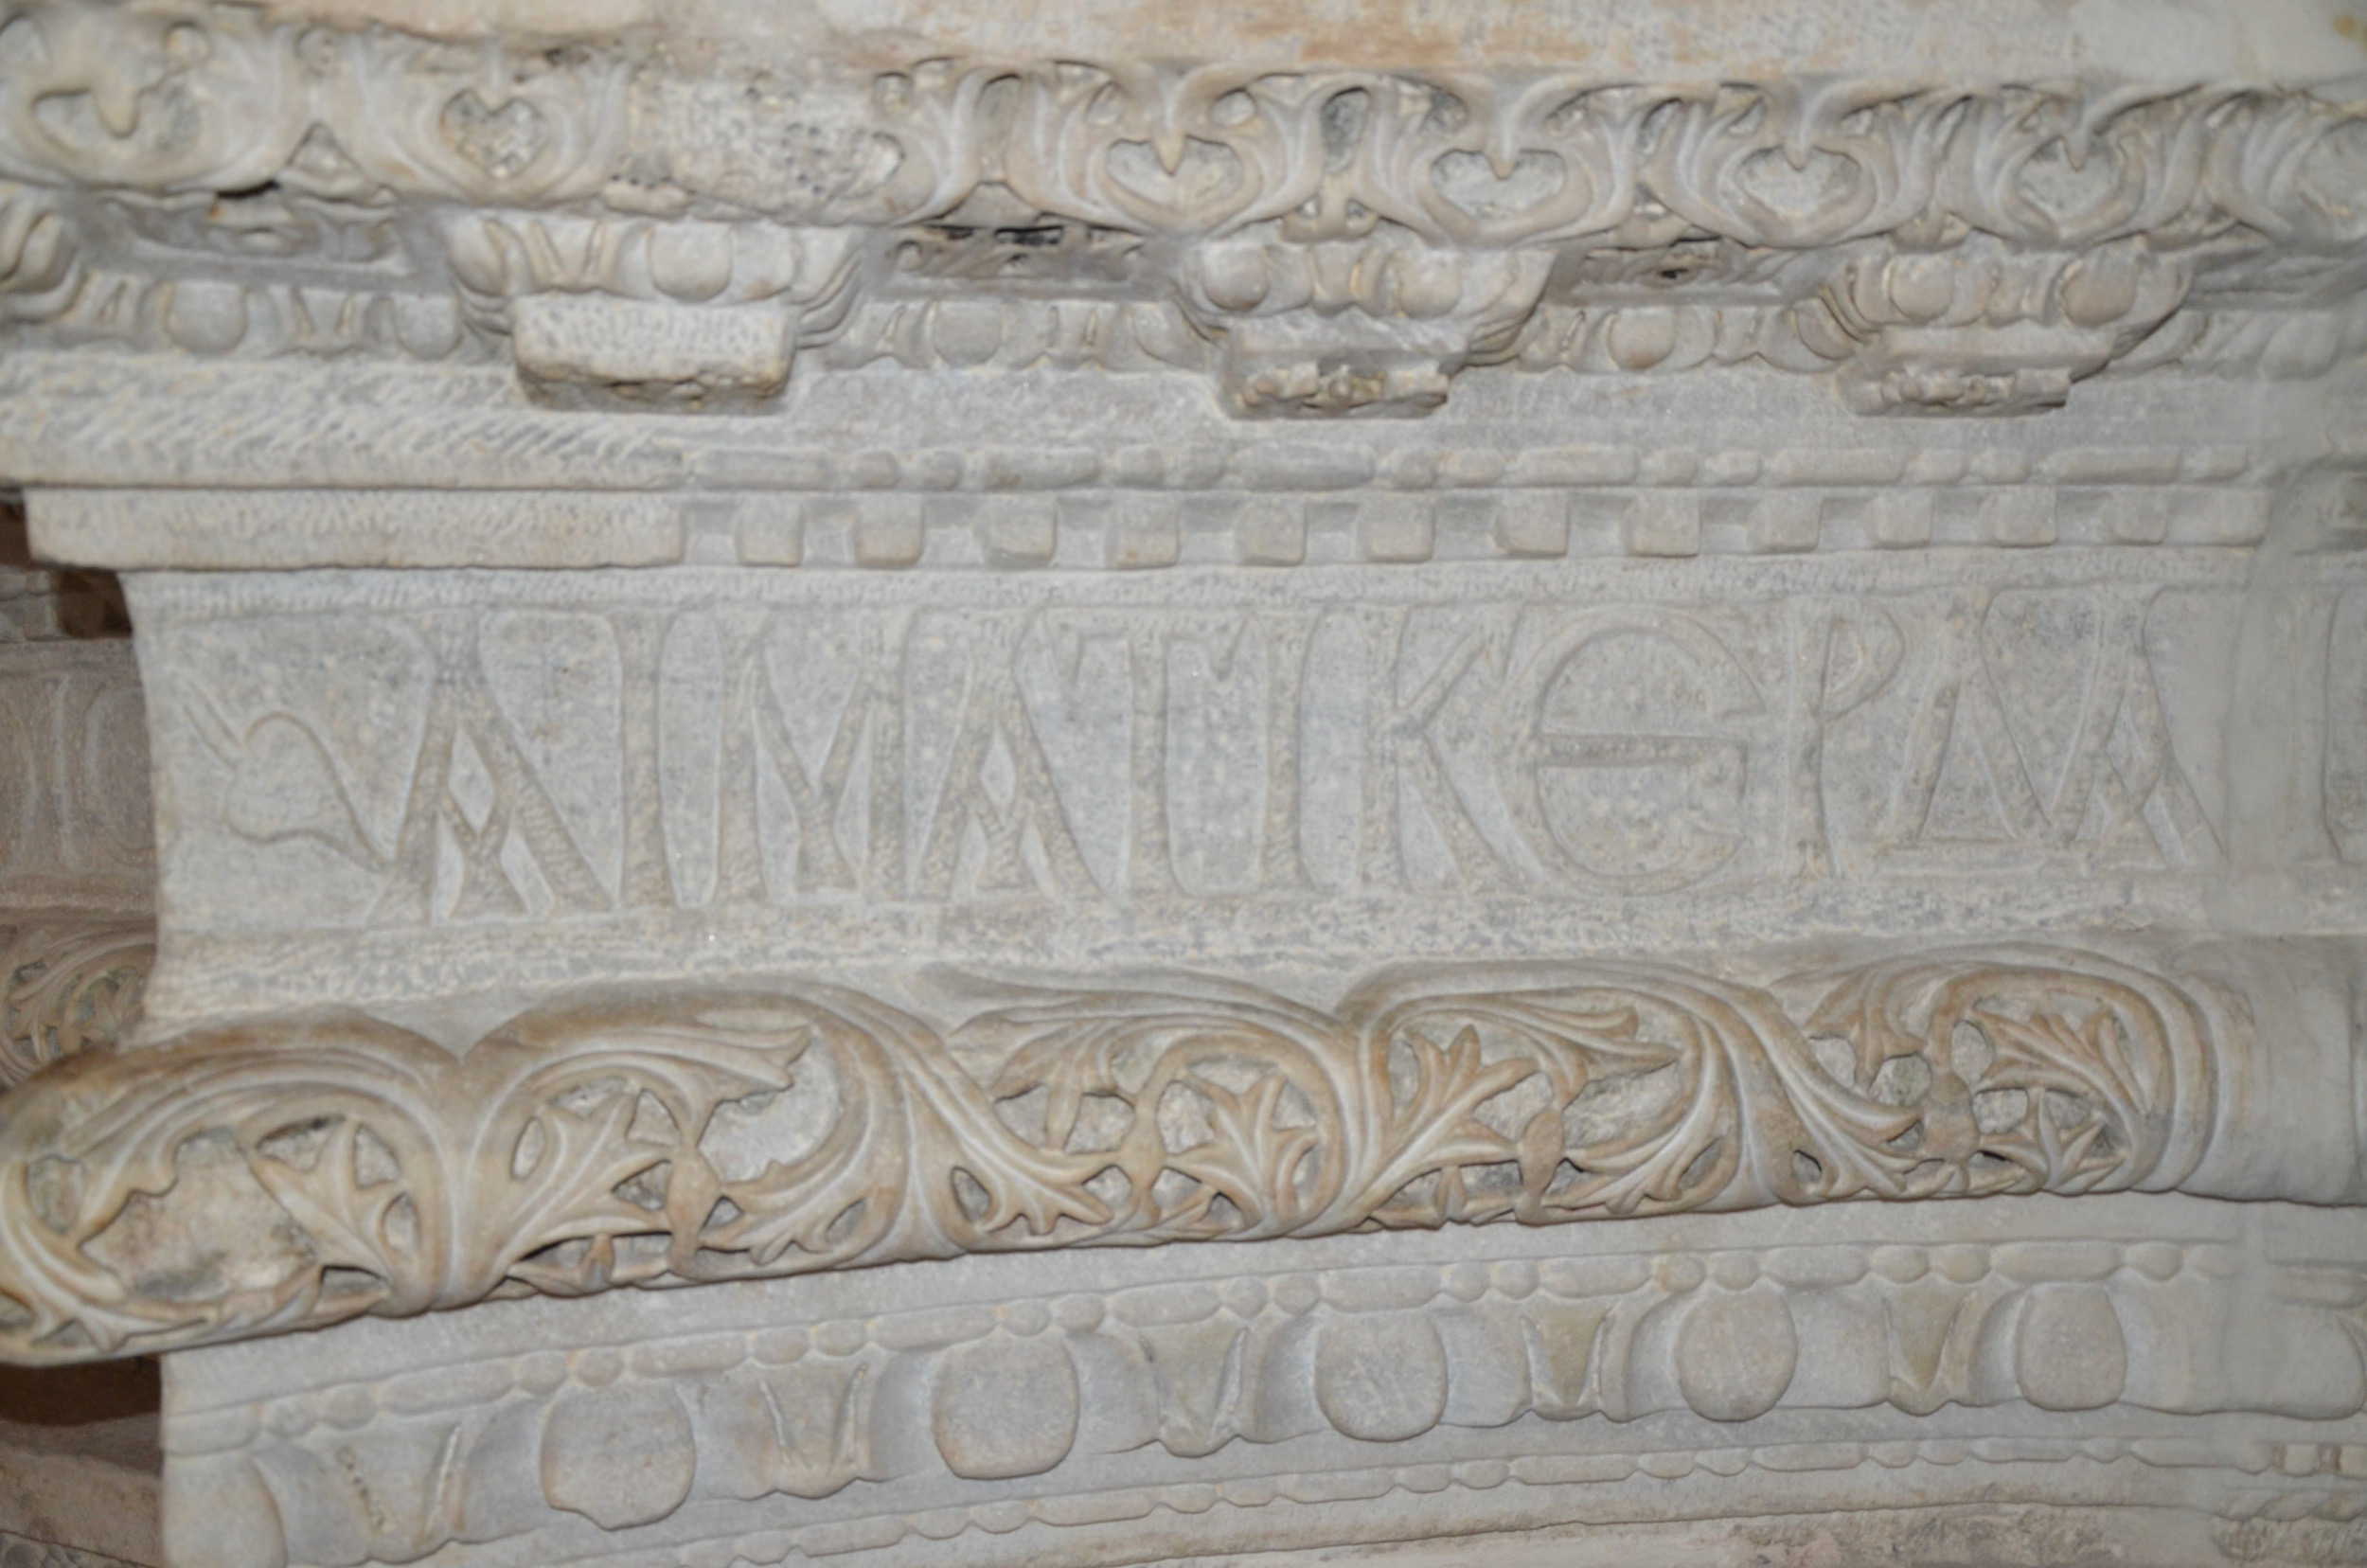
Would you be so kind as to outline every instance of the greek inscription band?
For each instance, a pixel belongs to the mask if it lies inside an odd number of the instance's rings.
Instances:
[[[414,730],[400,809],[375,823],[345,784],[366,765],[329,710],[240,704],[221,679],[182,689],[176,716],[227,777],[200,815],[241,844],[285,853],[296,840],[329,846],[374,889],[354,914],[395,924],[579,917],[633,909],[744,908],[860,897],[923,905],[1018,898],[1121,902],[1338,893],[1651,897],[1761,880],[1904,876],[1981,857],[2187,871],[2216,865],[2227,830],[2218,758],[2192,745],[2218,721],[2190,704],[2243,612],[2231,593],[2105,585],[1926,591],[1889,598],[1814,596],[1729,604],[1401,603],[869,608],[627,603],[563,616],[612,717],[567,735],[565,755],[524,737],[555,733],[554,700],[514,675],[515,612],[436,609],[374,626],[418,650]],[[2346,833],[2354,759],[2339,740],[2318,764],[2329,843]],[[2344,702],[2336,669],[2321,658],[2299,672]],[[1309,669],[1324,663],[1324,705],[1309,706]]]

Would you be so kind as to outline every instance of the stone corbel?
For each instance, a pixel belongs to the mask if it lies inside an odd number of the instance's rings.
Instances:
[[[695,410],[759,403],[784,390],[798,346],[824,341],[843,325],[858,293],[860,239],[853,230],[552,215],[465,214],[447,220],[441,232],[468,320],[483,330],[509,337],[520,380],[542,400],[564,405],[628,405]]]
[[[1969,245],[1946,253],[1899,252],[1845,264],[1795,316],[1805,344],[1824,358],[1843,362],[1839,383],[1843,400],[1859,414],[2016,415],[2061,407],[2073,383],[2094,374],[2141,342],[2184,302],[2192,282],[2192,263],[2157,255],[2138,240],[2078,254],[2023,254]]]
[[[1252,416],[1422,415],[1444,402],[1451,377],[1468,365],[1501,360],[1536,307],[1553,260],[1550,251],[1454,251],[1365,238],[1297,244],[1219,241],[1190,250],[1177,280],[1186,315],[1199,330],[1222,341],[1221,401],[1234,413]]]

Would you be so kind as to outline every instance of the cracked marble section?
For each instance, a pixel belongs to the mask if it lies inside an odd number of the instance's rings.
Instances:
[[[29,529],[0,579],[0,1360],[39,1365],[163,1356],[165,1554],[179,1568],[1274,1563],[1712,1564],[1714,1568],[2326,1568],[2367,1561],[2367,13],[2350,0],[1308,1],[1288,7],[607,0],[0,0],[0,472]]]

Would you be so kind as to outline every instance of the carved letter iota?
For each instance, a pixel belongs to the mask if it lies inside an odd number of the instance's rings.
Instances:
[[[0,647],[0,877],[17,900],[82,901],[97,894],[135,908],[144,898],[152,864],[148,782],[137,748],[144,722],[141,692],[124,644],[46,642]]]

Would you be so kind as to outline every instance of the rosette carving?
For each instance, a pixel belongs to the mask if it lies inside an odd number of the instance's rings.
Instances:
[[[2122,241],[2075,256],[2014,254],[1979,246],[1935,255],[1896,255],[1850,262],[1795,316],[1804,345],[1827,358],[1849,360],[1842,376],[1842,395],[1859,412],[2026,412],[2063,404],[2073,382],[2093,374],[2142,341],[2185,301],[2194,278],[2191,264],[2155,253],[2137,241]]]

